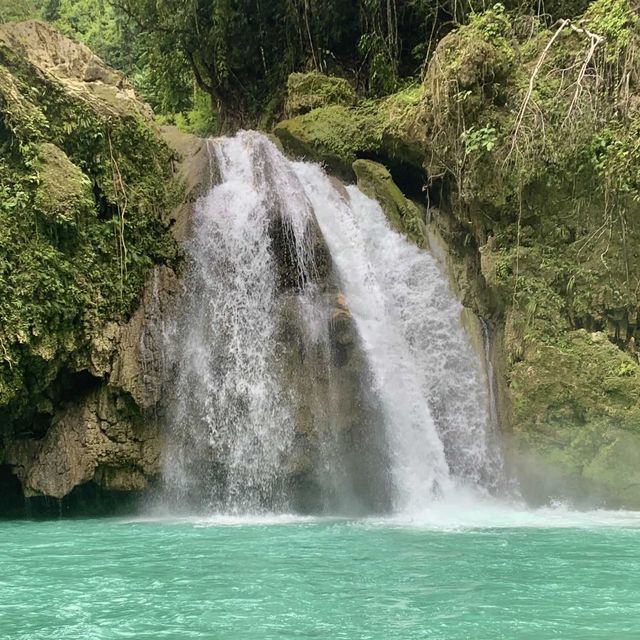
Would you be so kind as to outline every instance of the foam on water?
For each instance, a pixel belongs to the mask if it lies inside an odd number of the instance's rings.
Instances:
[[[631,511],[598,509],[581,511],[572,508],[567,504],[561,503],[539,508],[530,508],[523,504],[503,501],[486,496],[480,498],[471,494],[458,494],[457,500],[435,501],[425,509],[409,514],[397,514],[384,518],[373,518],[365,520],[368,526],[394,526],[439,531],[455,531],[528,528],[537,529],[559,529],[640,528],[640,512]]]
[[[139,523],[149,523],[202,526],[202,527],[233,526],[237,527],[297,525],[304,524],[310,524],[343,519],[336,519],[319,516],[305,515],[294,513],[260,513],[240,515],[225,513],[214,513],[204,516],[185,516],[177,517],[173,514],[156,512],[141,517],[127,518],[120,521],[124,525]]]
[[[532,508],[520,502],[502,500],[470,491],[458,491],[455,499],[435,500],[425,509],[411,513],[401,512],[390,515],[358,518],[310,515],[303,515],[296,513],[260,513],[241,515],[215,513],[204,516],[190,516],[178,517],[168,512],[155,512],[142,517],[123,519],[121,524],[144,523],[158,523],[214,527],[221,526],[289,526],[334,523],[347,523],[359,527],[414,529],[427,531],[454,532],[527,528],[534,529],[640,529],[640,511],[597,509],[578,510],[560,501],[544,507]]]

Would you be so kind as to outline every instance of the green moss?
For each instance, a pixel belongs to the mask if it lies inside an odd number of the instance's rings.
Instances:
[[[88,178],[77,166],[73,164],[62,150],[50,143],[43,143],[38,149],[38,159],[35,166],[39,179],[39,183],[35,191],[33,204],[34,208],[46,221],[63,226],[77,226],[81,218],[86,220],[88,212],[92,211],[94,205],[91,189],[91,183]]]
[[[604,487],[612,497],[614,503],[629,506],[640,507],[640,439],[637,435],[617,430],[609,430],[596,454],[582,469],[582,476],[594,485]]]
[[[637,359],[625,353],[609,342],[604,334],[579,330],[565,333],[561,341],[549,341],[547,334],[531,331],[524,338],[525,347],[521,360],[511,368],[511,396],[513,404],[513,424],[519,449],[523,453],[535,455],[538,460],[567,475],[575,477],[593,489],[606,489],[615,503],[640,505],[640,492],[626,492],[621,489],[629,484],[625,480],[638,474],[637,460],[640,449],[640,366]]]
[[[470,21],[441,40],[425,76],[421,106],[416,110],[413,130],[425,144],[426,170],[431,175],[451,175],[456,181],[460,197],[481,197],[492,202],[504,201],[503,188],[498,191],[492,174],[496,172],[492,157],[505,136],[503,123],[509,86],[518,72],[518,53],[511,24],[501,4],[482,14],[472,14]]]
[[[424,142],[427,160],[425,167],[430,175],[449,175],[455,182],[457,194],[464,202],[502,208],[509,205],[530,185],[555,176],[579,175],[586,184],[591,182],[595,168],[589,156],[594,134],[619,123],[625,130],[631,110],[628,88],[619,96],[612,95],[627,82],[637,87],[638,78],[633,64],[638,38],[638,20],[626,0],[599,0],[591,4],[581,23],[603,38],[591,52],[591,37],[579,26],[555,24],[550,30],[542,23],[532,22],[524,36],[499,5],[482,14],[472,15],[470,21],[441,40],[425,75],[423,100],[413,125],[413,133]]]
[[[46,410],[43,400],[55,398],[55,381],[62,370],[78,368],[87,360],[90,336],[109,320],[125,321],[134,308],[152,266],[158,263],[177,264],[177,248],[161,217],[174,206],[180,190],[172,182],[171,154],[132,100],[103,98],[88,88],[77,89],[31,65],[4,44],[0,48],[0,274],[0,423],[6,428],[14,422],[28,429],[31,415]]]
[[[379,202],[384,212],[391,223],[399,232],[403,233],[415,243],[421,245],[424,241],[422,216],[418,207],[406,198],[393,180],[388,170],[381,164],[368,160],[356,160],[352,166],[357,179],[357,185],[362,192]]]
[[[27,139],[37,136],[39,131],[46,129],[47,121],[40,109],[28,99],[29,92],[28,88],[10,73],[7,68],[0,66],[0,110],[2,114],[2,123],[5,130],[4,141],[8,141],[8,135],[11,134],[19,139]]]
[[[420,103],[421,88],[414,86],[381,100],[365,100],[352,107],[334,105],[315,109],[303,115],[280,122],[273,131],[288,151],[313,161],[324,162],[331,170],[348,179],[352,178],[352,164],[357,158],[372,157],[387,161],[396,158],[420,169],[424,157],[421,142],[412,135],[410,126],[416,106]]]
[[[343,176],[350,176],[351,166],[360,153],[374,150],[377,146],[376,133],[368,124],[365,118],[353,110],[343,106],[334,105],[311,111],[304,115],[280,122],[274,129],[274,133],[281,141],[284,147],[292,153],[313,161],[323,162],[333,171]]]
[[[360,104],[356,112],[363,125],[371,129],[375,143],[375,155],[382,161],[392,163],[396,160],[420,170],[425,159],[426,148],[421,138],[415,134],[413,127],[416,111],[421,101],[424,89],[419,85],[411,85],[396,93],[377,101],[366,101]]]
[[[301,115],[314,109],[331,105],[352,106],[356,101],[356,96],[354,90],[345,79],[314,72],[308,73],[294,73],[289,75],[287,83],[287,98],[285,108],[287,113],[291,116]]]
[[[625,353],[609,342],[604,334],[597,332],[591,334],[584,330],[566,332],[563,340],[550,343],[544,340],[545,335],[527,334],[523,359],[513,366],[511,376],[514,407],[514,425],[517,430],[534,431],[556,425],[566,428],[576,428],[586,424],[609,424],[618,428],[640,432],[640,365],[636,359]]]

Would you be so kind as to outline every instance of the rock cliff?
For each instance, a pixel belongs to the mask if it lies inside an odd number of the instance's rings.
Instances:
[[[171,129],[158,130],[149,107],[139,100],[124,77],[103,63],[85,46],[72,42],[42,22],[0,25],[0,226],[0,467],[18,477],[25,495],[62,498],[89,481],[108,491],[143,490],[159,473],[161,439],[159,402],[166,373],[161,351],[162,325],[178,290],[177,276],[182,260],[178,243],[188,228],[190,206],[208,175],[208,157],[201,141]]]

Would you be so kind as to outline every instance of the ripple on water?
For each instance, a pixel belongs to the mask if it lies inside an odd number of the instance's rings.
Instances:
[[[414,516],[358,520],[303,518],[295,516],[118,519],[0,523],[0,631],[6,640],[153,638],[266,640],[302,638],[487,640],[496,638],[542,640],[549,638],[625,640],[638,637],[640,620],[640,514],[625,512],[572,512],[562,507],[534,511],[497,505],[486,504],[486,514],[460,503],[459,510],[436,507]]]

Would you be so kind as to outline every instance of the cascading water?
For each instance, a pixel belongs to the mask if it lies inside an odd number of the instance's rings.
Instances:
[[[302,433],[305,443],[316,442],[314,464],[317,478],[333,479],[332,493],[341,491],[335,479],[347,485],[369,449],[385,449],[363,473],[390,485],[390,507],[396,511],[416,511],[451,493],[461,484],[494,490],[502,476],[499,452],[491,438],[487,399],[477,362],[460,323],[461,307],[451,294],[445,278],[430,254],[412,245],[390,227],[379,205],[354,188],[339,189],[317,165],[289,162],[263,135],[244,131],[234,138],[215,140],[212,145],[220,180],[197,205],[189,251],[193,263],[186,281],[184,310],[169,340],[170,361],[177,363],[175,396],[170,403],[171,429],[165,467],[165,482],[175,496],[196,496],[211,508],[231,511],[286,510],[292,479],[304,473],[291,467]],[[344,293],[345,313],[355,328],[363,362],[354,391],[340,379],[331,384],[331,325],[332,309],[327,300],[331,286]],[[322,285],[318,278],[313,238],[318,226],[333,265],[332,286]],[[352,393],[350,404],[369,408],[357,417],[349,416],[338,394]],[[335,449],[350,441],[356,455],[341,457]],[[310,367],[313,355],[324,363],[321,370]],[[312,415],[303,429],[299,423],[304,410]]]
[[[263,171],[270,167],[255,157],[262,147],[256,144],[252,154],[248,149],[251,135],[241,139],[220,141],[214,145],[215,160],[222,179],[197,205],[193,222],[194,232],[188,250],[192,258],[192,266],[187,280],[186,307],[169,347],[173,349],[172,360],[178,363],[175,399],[171,414],[173,434],[165,467],[168,484],[184,495],[204,493],[204,499],[210,507],[248,511],[267,505],[276,509],[284,507],[282,491],[275,482],[292,446],[293,430],[288,391],[283,386],[275,351],[277,267],[272,253],[269,232],[273,195],[265,188]]]
[[[340,275],[348,302],[357,324],[384,410],[392,456],[397,508],[409,511],[425,507],[436,493],[451,493],[457,482],[494,489],[502,477],[501,458],[497,447],[491,442],[487,395],[480,380],[477,362],[460,322],[461,306],[451,294],[445,278],[432,256],[411,244],[391,228],[378,203],[366,197],[356,187],[347,187],[348,200],[338,194],[318,166],[298,163],[295,169],[313,204],[315,213]]]

